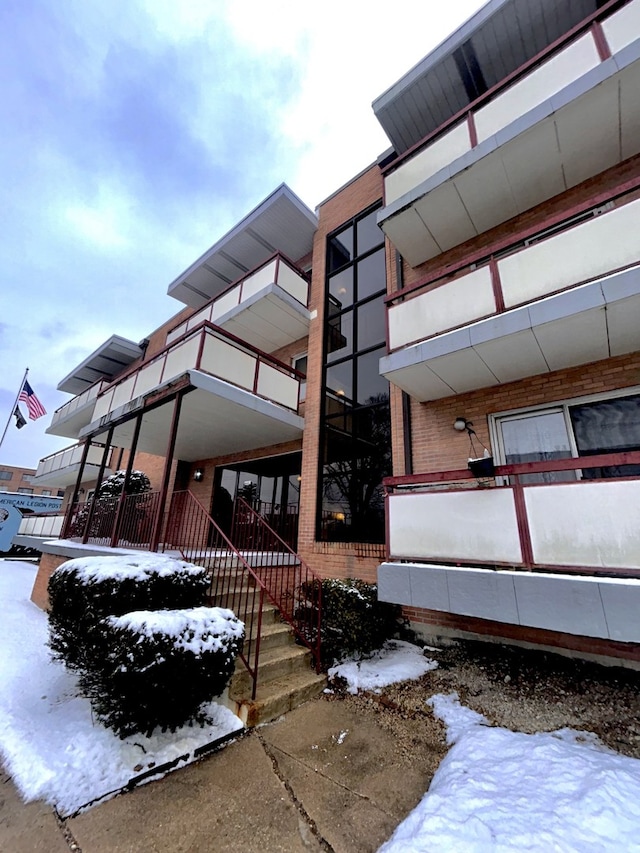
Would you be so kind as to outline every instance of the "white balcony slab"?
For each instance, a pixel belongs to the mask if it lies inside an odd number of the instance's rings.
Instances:
[[[452,612],[473,617],[514,624],[518,624],[519,616],[512,576],[502,576],[497,572],[469,569],[463,569],[459,573],[451,572],[447,574],[450,607]]]
[[[443,398],[448,387],[455,394],[582,364],[586,364],[638,349],[640,321],[640,267],[635,267],[495,316],[400,349],[380,360],[380,372],[394,384],[421,401]]]
[[[223,380],[192,369],[183,374],[193,389],[184,397],[180,417],[180,423],[174,457],[188,461],[195,461],[301,439],[304,427],[304,420],[288,408]],[[165,456],[173,409],[173,402],[170,398],[166,403],[144,413],[138,447],[139,451]],[[87,427],[85,432],[96,436],[105,435],[109,425],[144,409],[144,396],[133,400]],[[130,419],[116,426],[112,442],[116,447],[131,447],[135,421]],[[170,390],[162,387],[156,391]]]
[[[609,631],[597,583],[591,583],[568,577],[522,573],[513,578],[516,591],[520,624],[532,627],[587,636],[608,637]]]
[[[480,233],[468,213],[457,189],[452,182],[445,182],[436,187],[429,195],[415,202],[415,210],[436,242],[440,252],[446,251],[461,242],[460,234],[464,234],[464,239],[469,239]]]
[[[640,622],[637,617],[640,606],[640,580],[505,570],[477,569],[426,563],[388,561],[378,566],[378,593],[380,600],[421,608],[520,626],[630,643],[640,642]],[[419,585],[413,578],[420,578]]]

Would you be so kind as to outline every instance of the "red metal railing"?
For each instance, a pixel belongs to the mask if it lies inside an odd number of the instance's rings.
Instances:
[[[238,497],[235,502],[231,537],[236,547],[251,564],[252,570],[264,584],[269,598],[279,611],[283,619],[291,626],[297,639],[311,650],[317,670],[320,670],[320,626],[322,602],[322,581],[290,546],[266,521],[259,513],[243,499]]]
[[[299,515],[299,509],[297,504],[281,504],[259,500],[257,501],[249,501],[250,505],[266,523],[290,548],[294,548],[297,542]],[[238,525],[242,525],[242,519],[236,519]],[[274,547],[277,540],[273,540]],[[253,519],[249,522],[253,525]],[[240,533],[239,528],[235,532]],[[276,548],[280,548],[279,542]]]

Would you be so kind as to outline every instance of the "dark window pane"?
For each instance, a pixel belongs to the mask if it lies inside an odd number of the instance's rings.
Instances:
[[[353,256],[353,227],[350,226],[328,240],[328,246],[327,271],[330,274],[352,260]]]
[[[357,222],[357,254],[361,255],[377,246],[382,244],[384,240],[384,234],[376,222],[377,217],[379,210],[376,210]]]
[[[384,250],[382,249],[357,263],[357,299],[362,300],[374,294],[385,290],[386,286]]]
[[[349,360],[327,368],[326,379],[327,390],[337,396],[343,398],[346,402],[351,402],[353,397],[353,361]]]
[[[330,316],[348,307],[352,304],[354,296],[353,291],[353,266],[333,276],[329,280],[329,297],[328,314]]]
[[[602,453],[611,453],[636,450],[640,449],[640,396],[633,396],[608,400],[571,407],[569,410],[579,456],[590,456]],[[640,475],[640,465],[617,465],[582,470],[583,479],[592,479],[608,477],[635,476]]]
[[[366,404],[388,400],[389,396],[389,381],[379,373],[379,361],[387,350],[383,347],[357,358],[357,403]]]
[[[358,350],[368,349],[373,346],[385,343],[386,334],[385,329],[385,321],[386,311],[382,298],[377,298],[369,302],[357,307],[357,324],[358,328],[357,339],[357,346]]]
[[[329,319],[326,325],[326,343],[327,361],[331,362],[343,357],[350,355],[353,351],[353,311],[348,311],[345,313]]]

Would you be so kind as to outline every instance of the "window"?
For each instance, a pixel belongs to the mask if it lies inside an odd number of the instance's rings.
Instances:
[[[47,489],[42,489],[40,493],[43,496],[51,496],[51,490]]]
[[[384,506],[381,482],[391,471],[389,382],[379,374],[379,359],[385,352],[385,309],[383,300],[386,290],[384,237],[376,222],[378,206],[357,216],[328,238],[325,316],[323,382],[324,416],[321,428],[321,449],[317,530],[317,537],[323,541],[384,542]]]
[[[601,454],[640,450],[640,394],[636,391],[622,396],[617,391],[615,395],[576,399],[545,408],[494,416],[492,428],[499,462],[503,464],[522,462],[588,457]],[[640,465],[614,465],[605,467],[583,468],[579,471],[551,472],[521,476],[521,482],[530,483],[631,476],[640,476]]]
[[[33,488],[32,488],[21,487],[17,489],[18,493],[27,494],[33,494],[34,492]]]
[[[3,470],[0,470],[0,480],[4,480],[6,481],[11,480],[13,476],[12,472]]]

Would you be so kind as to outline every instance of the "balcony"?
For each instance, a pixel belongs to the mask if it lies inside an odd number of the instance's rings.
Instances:
[[[579,471],[585,464],[585,458],[497,466],[495,475],[508,478],[509,485],[479,488],[466,470],[387,479],[388,560],[377,572],[381,600],[500,622],[628,642],[640,642],[637,610],[640,605],[640,533],[637,523],[637,506],[640,499],[640,479],[633,477],[522,484],[519,477],[536,473]],[[589,457],[589,466],[640,464],[640,451]]]
[[[171,343],[203,322],[213,323],[265,352],[273,352],[308,335],[310,316],[307,309],[309,283],[302,273],[279,253],[223,292],[185,322],[173,329],[167,336],[167,344]]]
[[[478,263],[474,269],[457,270],[453,279],[428,280],[409,291],[388,296],[389,354],[380,360],[380,373],[420,401],[437,399],[632,352],[638,349],[637,319],[640,315],[640,253],[636,236],[640,202],[636,199],[606,212],[591,211],[580,223],[564,229],[565,223],[554,223],[553,234],[519,235],[517,245],[501,246],[499,253]],[[612,207],[609,199],[603,208]]]
[[[62,488],[76,483],[84,451],[83,445],[77,444],[47,456],[39,461],[34,481],[39,486],[49,485]],[[102,459],[104,448],[99,445],[92,445],[89,449],[83,473],[83,482],[89,482],[96,480]],[[110,476],[111,470],[105,468],[105,476]]]
[[[50,426],[45,431],[50,434],[76,439],[81,429],[91,421],[96,398],[109,383],[104,380],[100,380],[85,391],[63,405],[54,412]]]
[[[377,220],[393,244],[413,267],[462,243],[640,152],[640,135],[636,132],[640,77],[640,0],[634,0],[611,13],[611,2],[509,76],[482,95],[390,165],[385,174],[385,206]]]
[[[104,390],[97,398],[91,422],[80,435],[98,438],[114,427],[112,446],[131,447],[134,433],[134,416],[144,412],[144,422],[137,446],[140,451],[165,456],[173,408],[170,404],[178,389],[188,389],[181,406],[180,424],[174,456],[185,461],[194,461],[244,450],[248,450],[301,438],[304,422],[298,414],[301,374],[269,355],[247,344],[208,322],[202,322],[144,364]]]

